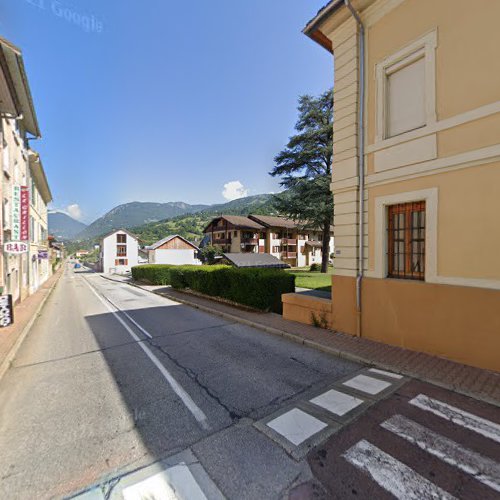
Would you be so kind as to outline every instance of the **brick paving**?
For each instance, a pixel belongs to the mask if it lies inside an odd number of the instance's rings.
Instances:
[[[26,330],[50,293],[64,270],[64,266],[60,266],[62,267],[42,285],[34,294],[29,296],[14,308],[14,322],[11,326],[0,329],[0,378],[8,368],[9,363],[23,337],[27,332]]]
[[[327,330],[286,320],[279,314],[249,311],[192,294],[175,290],[170,287],[139,285],[135,283],[130,283],[130,279],[113,276],[111,279],[127,282],[171,299],[232,320],[252,325],[271,333],[280,335],[301,343],[339,356],[410,376],[487,402],[500,407],[500,373],[469,366],[434,356],[405,349],[334,331]]]

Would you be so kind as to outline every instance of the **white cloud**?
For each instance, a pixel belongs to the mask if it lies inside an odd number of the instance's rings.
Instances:
[[[224,183],[224,188],[222,192],[223,197],[227,200],[231,201],[240,198],[248,196],[248,191],[240,181],[236,180],[237,181],[231,181],[225,184]]]
[[[66,207],[65,211],[68,215],[77,220],[80,220],[83,216],[82,210],[78,204],[71,204]]]

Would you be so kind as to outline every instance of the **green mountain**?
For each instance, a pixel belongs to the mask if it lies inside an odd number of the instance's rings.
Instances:
[[[248,215],[249,213],[265,215],[277,215],[274,208],[273,195],[269,194],[262,194],[253,196],[245,197],[222,204],[213,205],[201,211],[176,217],[166,220],[145,224],[131,229],[131,231],[139,237],[145,245],[149,245],[171,234],[178,234],[193,242],[200,242],[203,237],[203,229],[207,226],[211,219],[218,215],[224,214],[229,215]]]
[[[156,203],[148,202],[132,202],[117,206],[85,228],[76,235],[76,239],[81,240],[87,240],[99,237],[116,229],[123,228],[129,228],[178,216],[199,211],[208,207],[208,205],[191,205],[181,202]]]
[[[74,238],[79,233],[84,230],[87,226],[83,223],[76,220],[64,213],[60,212],[48,212],[48,226],[49,234],[53,235],[60,240],[69,240]]]

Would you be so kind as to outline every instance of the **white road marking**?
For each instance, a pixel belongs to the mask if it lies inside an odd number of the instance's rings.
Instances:
[[[310,400],[310,402],[327,410],[330,412],[340,416],[344,415],[364,402],[363,400],[336,390],[332,389]]]
[[[456,498],[451,495],[417,473],[412,469],[365,440],[361,440],[343,454],[343,457],[350,463],[370,475],[376,483],[397,498],[403,500],[442,499],[450,500]]]
[[[344,385],[372,395],[378,394],[390,386],[391,386],[391,382],[384,381],[360,374],[342,384]]]
[[[327,427],[327,424],[299,409],[293,407],[293,409],[283,414],[266,424],[271,428],[283,436],[289,441],[295,445],[299,445],[306,440],[323,429]]]
[[[453,441],[415,422],[400,415],[395,415],[379,425],[392,432],[429,453],[437,457],[447,463],[469,474],[473,475],[475,479],[492,488],[496,491],[500,493],[500,464],[492,460],[464,447]]]
[[[188,467],[183,463],[165,470],[150,477],[136,484],[123,489],[122,493],[124,500],[142,500],[146,499],[165,500],[207,500],[207,498],[201,489]]]
[[[374,368],[369,368],[371,369],[367,370],[375,374],[378,374],[397,379],[402,379],[403,377],[402,375],[390,372],[387,371]]]
[[[209,426],[207,418],[203,411],[199,408],[189,395],[168,371],[153,353],[135,333],[114,309],[120,310],[119,309],[101,296],[87,280],[83,277],[83,281],[88,285],[90,289],[103,304],[115,317],[122,325],[137,343],[159,370],[168,383],[177,395],[183,402],[188,409],[204,429],[209,429]]]
[[[448,420],[455,424],[482,435],[495,441],[500,443],[500,425],[448,404],[429,397],[423,394],[420,394],[410,401],[411,404],[423,410],[428,411],[440,417]]]

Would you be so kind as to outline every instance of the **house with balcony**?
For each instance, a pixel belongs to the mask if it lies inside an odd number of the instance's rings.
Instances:
[[[213,219],[204,229],[204,234],[209,236],[211,244],[219,248],[225,253],[266,253],[266,234],[265,227],[257,222],[245,216],[222,215]]]
[[[292,267],[305,267],[316,263],[321,265],[322,259],[322,235],[321,231],[310,228],[308,224],[296,222],[289,218],[277,216],[257,215],[250,214],[249,218],[264,226],[266,234],[265,243],[265,252],[270,254],[278,258]],[[334,249],[334,240],[332,231],[329,244],[329,254],[333,253]]]
[[[225,253],[267,253],[292,267],[304,267],[316,263],[320,264],[322,260],[322,235],[321,231],[309,228],[307,224],[298,223],[285,217],[250,214],[246,217],[240,216],[222,216],[214,218],[204,230],[205,235],[208,235],[213,245],[218,247]],[[329,254],[334,252],[334,240],[332,231],[329,247]]]
[[[334,217],[335,251],[330,324],[335,330],[493,370],[500,370],[500,264],[500,234],[498,218],[500,211],[500,66],[498,62],[500,3],[487,0],[332,0],[305,26],[304,33],[334,57],[334,166],[331,188],[335,199]],[[290,303],[289,318],[295,313]]]

